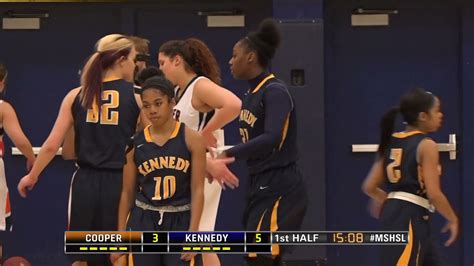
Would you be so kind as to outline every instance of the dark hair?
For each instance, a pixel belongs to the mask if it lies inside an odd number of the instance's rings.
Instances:
[[[126,36],[114,34],[103,37],[98,43],[97,48],[98,49],[88,60],[81,73],[81,83],[82,87],[81,96],[81,100],[82,106],[88,109],[92,108],[95,98],[99,106],[101,105],[102,83],[103,75],[105,70],[113,66],[113,65],[119,58],[123,57],[127,58],[132,50],[133,48],[133,44]],[[115,39],[104,42],[100,41],[110,36],[111,36]]]
[[[196,73],[196,74],[206,76],[215,83],[221,85],[220,69],[216,59],[206,44],[201,40],[194,38],[189,38],[185,40],[175,40],[169,41],[160,46],[159,51],[167,56],[172,57],[179,55],[183,58],[188,68]]]
[[[433,106],[435,102],[435,96],[431,93],[421,88],[417,88],[410,91],[402,96],[398,107],[394,107],[387,111],[383,116],[380,123],[380,142],[378,152],[382,157],[390,141],[391,136],[394,130],[394,125],[397,113],[400,113],[407,124],[413,126],[417,126],[419,113],[424,112],[428,112]]]
[[[170,100],[174,98],[174,87],[170,81],[168,80],[163,76],[154,76],[147,79],[142,87],[141,93],[142,93],[148,89],[156,89],[160,91],[167,96]]]
[[[163,72],[158,68],[154,66],[149,66],[140,71],[137,75],[136,80],[138,83],[138,85],[143,86],[146,80],[152,77],[157,76],[164,76]]]
[[[3,81],[6,76],[7,76],[8,72],[8,71],[5,64],[4,64],[0,62],[0,81]]]
[[[259,63],[263,67],[267,67],[274,56],[277,48],[278,48],[281,42],[281,34],[274,19],[268,18],[261,22],[257,31],[255,32],[250,32],[247,36],[240,40],[240,42],[245,43],[248,49],[255,52],[257,55]]]

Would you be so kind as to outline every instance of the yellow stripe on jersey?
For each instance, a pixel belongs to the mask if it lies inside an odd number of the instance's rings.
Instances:
[[[418,134],[424,134],[423,132],[416,130],[415,131],[403,132],[397,132],[392,134],[393,137],[398,138],[405,138]]]
[[[178,135],[180,128],[181,124],[180,122],[176,122],[175,128],[171,135],[169,139],[173,139],[174,138]]]
[[[279,147],[279,149],[280,151],[286,139],[287,134],[289,125],[290,114],[288,114],[286,119],[285,122],[284,126],[282,130],[282,137]]]
[[[409,265],[411,253],[412,253],[413,245],[413,230],[411,220],[410,221],[409,226],[409,230],[408,243],[405,247],[405,248],[397,263],[397,266],[405,266]]]
[[[259,91],[264,84],[266,82],[270,79],[275,77],[274,74],[271,74],[265,78],[252,90],[252,94],[254,94]]]
[[[280,201],[282,197],[279,197],[277,201],[275,202],[271,215],[270,228],[270,232],[276,232],[278,229],[278,223],[277,219],[279,202]],[[275,244],[272,246],[271,252],[273,256],[277,256],[280,255],[280,249],[279,245]]]
[[[267,211],[266,209],[261,216],[261,217],[257,226],[256,230],[257,232],[260,231],[263,220],[264,217]],[[257,257],[257,254],[255,253],[250,253],[249,252],[248,257],[253,258]]]
[[[102,82],[108,82],[122,79],[118,77],[111,77],[109,78],[103,79]]]
[[[151,135],[150,130],[151,125],[147,125],[149,126],[145,127],[144,131],[144,135],[147,142],[153,142]]]

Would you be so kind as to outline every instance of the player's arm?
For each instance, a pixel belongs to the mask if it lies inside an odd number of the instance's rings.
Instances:
[[[198,231],[198,228],[203,208],[204,198],[204,179],[206,171],[206,149],[204,143],[203,137],[196,132],[186,127],[185,131],[185,135],[186,143],[191,154],[191,200],[191,218],[189,227],[189,231]]]
[[[20,150],[27,160],[27,171],[29,171],[33,165],[35,158],[31,143],[24,133],[21,127],[15,111],[13,107],[7,102],[4,102],[2,106],[3,108],[3,126],[6,133],[12,141],[16,147]]]
[[[118,210],[117,231],[126,231],[127,218],[129,214],[132,207],[133,201],[135,197],[136,186],[137,172],[135,163],[134,158],[134,154],[133,141],[131,141],[127,149],[126,154],[126,163],[123,169],[123,180],[121,196],[119,201]],[[127,265],[126,260],[127,256],[123,257],[124,253],[113,253],[110,257],[111,262],[115,265]]]
[[[385,191],[380,188],[385,178],[384,165],[384,161],[382,157],[378,156],[377,157],[363,183],[362,187],[362,191],[367,195],[374,200],[379,204],[381,204],[386,200],[387,194]]]
[[[18,185],[19,192],[22,197],[26,197],[26,189],[32,189],[38,180],[39,175],[54,157],[62,143],[67,132],[73,124],[73,119],[71,109],[72,104],[78,92],[78,89],[72,89],[63,100],[58,116],[49,136],[43,144],[36,160],[29,174],[23,177]]]
[[[137,168],[134,159],[134,148],[126,154],[126,163],[123,169],[123,182],[121,195],[119,204],[118,213],[118,230],[122,231],[126,230],[127,217],[132,207],[133,201],[135,197],[136,186],[137,172]]]
[[[451,230],[451,236],[445,244],[447,246],[454,242],[457,238],[459,233],[459,221],[457,216],[444,193],[442,192],[440,182],[439,155],[437,144],[432,139],[425,139],[419,144],[418,151],[418,156],[422,171],[424,184],[426,188],[427,195],[431,203],[437,210],[448,222],[444,230]]]
[[[67,133],[64,140],[62,146],[62,158],[65,160],[73,160],[77,159],[77,156],[75,150],[75,134],[74,129],[72,126]]]
[[[206,142],[206,145],[214,147],[216,146],[216,141],[212,134],[215,130],[220,129],[233,120],[239,115],[241,107],[241,100],[230,91],[216,84],[208,79],[201,79],[196,82],[193,94],[193,105],[201,106],[205,106],[210,109],[207,111],[215,110],[215,112],[211,119],[203,129],[201,133],[205,138]]]
[[[293,107],[292,104],[291,99],[287,91],[283,88],[279,86],[273,86],[266,89],[263,96],[263,104],[265,108],[265,114],[264,131],[261,135],[249,140],[245,143],[239,144],[228,150],[222,156],[233,157],[240,159],[246,159],[252,156],[260,154],[265,155],[270,153],[281,143],[284,129],[286,123],[289,115]]]

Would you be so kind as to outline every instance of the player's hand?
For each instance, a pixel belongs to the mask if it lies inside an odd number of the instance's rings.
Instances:
[[[459,223],[457,220],[452,222],[448,221],[444,227],[443,226],[442,232],[445,233],[449,231],[450,232],[450,236],[448,240],[446,241],[444,245],[447,247],[454,243],[457,239],[459,235]]]
[[[229,158],[217,159],[211,158],[207,158],[206,168],[211,177],[218,182],[225,191],[226,185],[232,189],[233,189],[239,186],[239,179],[228,169],[227,165],[235,161],[234,157]]]
[[[183,253],[181,256],[181,260],[188,261],[189,261],[194,257],[196,256],[196,253],[190,253],[186,252],[188,253]]]
[[[21,179],[17,187],[19,194],[24,198],[26,198],[27,194],[27,190],[30,191],[31,191],[37,182],[38,180],[37,178],[33,178],[30,174],[27,174]]]
[[[119,266],[126,265],[127,259],[127,255],[126,257],[124,253],[112,253],[110,256],[110,260],[113,265],[115,266]]]

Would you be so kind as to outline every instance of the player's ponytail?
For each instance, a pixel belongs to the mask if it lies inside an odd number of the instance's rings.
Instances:
[[[394,125],[397,113],[401,113],[402,116],[405,123],[416,128],[418,125],[419,114],[423,112],[428,113],[435,103],[435,97],[432,93],[420,88],[416,88],[409,91],[402,96],[398,107],[394,107],[385,113],[380,123],[381,134],[380,137],[380,143],[378,152],[382,157],[390,141],[391,136],[394,130]]]
[[[394,130],[394,126],[396,117],[400,110],[401,109],[397,106],[398,107],[393,107],[386,112],[383,116],[380,123],[380,141],[378,151],[379,156],[383,156],[386,149],[390,141],[391,136]]]
[[[202,41],[198,39],[194,38],[190,38],[185,40],[186,43],[189,47],[191,61],[190,66],[197,74],[202,75],[207,77],[215,83],[221,85],[220,69],[216,59],[213,54],[210,50],[208,46]]]
[[[97,43],[96,47],[97,51],[89,58],[81,72],[81,84],[82,88],[81,95],[81,102],[82,106],[88,109],[92,108],[93,104],[95,103],[100,106],[101,104],[102,84],[104,76],[105,70],[113,67],[117,60],[121,58],[127,58],[133,49],[133,43],[125,36],[117,34],[113,34],[104,37]]]

